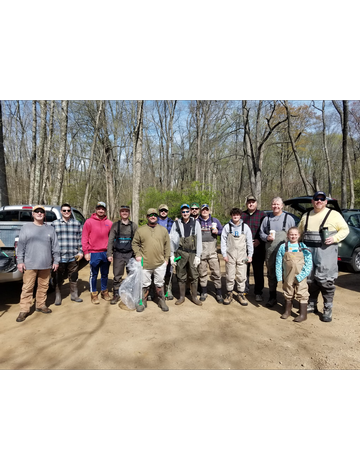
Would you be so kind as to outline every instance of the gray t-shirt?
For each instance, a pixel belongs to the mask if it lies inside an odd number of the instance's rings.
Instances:
[[[45,224],[41,225],[36,225],[33,223],[28,223],[23,225],[19,234],[19,240],[17,252],[17,263],[19,264],[24,263],[26,270],[40,270],[51,269],[53,263],[59,264],[60,258],[60,250],[58,240],[54,228],[50,225]]]

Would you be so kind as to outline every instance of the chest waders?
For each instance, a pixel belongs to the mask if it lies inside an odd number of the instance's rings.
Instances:
[[[308,312],[317,312],[317,301],[319,293],[321,292],[324,300],[324,314],[322,318],[323,322],[330,322],[332,318],[332,307],[335,290],[335,280],[338,276],[338,266],[337,262],[338,254],[338,244],[334,243],[330,245],[326,245],[322,239],[321,233],[324,227],[326,221],[331,212],[330,208],[319,227],[319,231],[308,231],[308,222],[310,211],[306,215],[306,221],[303,236],[303,240],[312,254],[313,262],[313,267],[308,279],[310,297],[309,300]],[[328,236],[334,236],[338,231],[329,231]]]
[[[180,299],[174,303],[177,305],[182,304],[185,300],[186,283],[188,276],[190,281],[191,298],[194,303],[202,307],[202,303],[197,298],[198,271],[193,265],[196,254],[197,237],[195,234],[195,223],[197,223],[194,219],[190,219],[188,223],[190,223],[190,235],[186,237],[182,236],[179,225],[179,220],[175,221],[176,225],[176,231],[178,232],[180,239],[178,250],[174,254],[175,258],[181,256],[181,258],[176,265],[176,273],[178,281],[180,293]]]
[[[267,273],[269,288],[270,299],[276,299],[276,293],[277,283],[275,267],[276,261],[276,256],[279,248],[281,244],[285,242],[287,238],[286,229],[286,222],[288,214],[285,212],[282,229],[281,231],[276,231],[275,235],[275,239],[271,242],[266,241],[265,246],[265,260],[267,268]],[[267,229],[267,233],[270,234],[270,217],[268,217]]]
[[[238,292],[243,294],[245,291],[247,264],[247,255],[246,236],[244,233],[244,225],[242,222],[241,227],[241,232],[230,224],[229,225],[229,233],[227,239],[226,253],[229,260],[226,264],[226,286],[228,292],[233,292],[235,279]]]

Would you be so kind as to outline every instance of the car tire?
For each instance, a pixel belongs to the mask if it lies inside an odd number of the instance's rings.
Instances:
[[[359,247],[355,249],[352,256],[351,261],[349,265],[351,271],[356,273],[360,272],[360,247]]]

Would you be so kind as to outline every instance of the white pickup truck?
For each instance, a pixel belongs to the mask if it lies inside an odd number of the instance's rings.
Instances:
[[[0,208],[0,283],[19,281],[22,280],[23,274],[17,270],[16,257],[16,251],[18,238],[21,227],[26,223],[32,222],[32,213],[33,205],[27,205],[2,206]],[[60,206],[54,206],[44,205],[45,211],[45,222],[50,223],[55,220],[61,218]],[[80,211],[72,207],[72,214],[83,226],[85,219]]]

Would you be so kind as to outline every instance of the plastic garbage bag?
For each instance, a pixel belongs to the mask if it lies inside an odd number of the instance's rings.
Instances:
[[[14,265],[14,260],[5,253],[1,251],[0,252],[0,271],[7,272],[9,272],[12,268]]]
[[[135,258],[131,258],[127,266],[129,272],[127,276],[123,281],[119,289],[119,295],[123,303],[130,309],[134,310],[142,297],[142,268],[141,263],[136,261]]]

